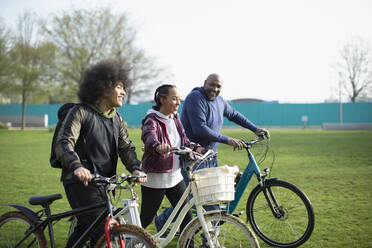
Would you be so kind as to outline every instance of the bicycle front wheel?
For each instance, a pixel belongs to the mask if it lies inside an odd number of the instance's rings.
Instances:
[[[253,233],[245,223],[238,218],[221,211],[217,212],[207,212],[204,216],[206,222],[215,248],[219,248],[226,247],[226,248],[249,247],[259,247],[258,241]],[[178,244],[178,248],[197,247],[209,247],[199,219],[195,217],[186,227],[183,231],[179,239]]]
[[[116,248],[120,247],[119,240],[119,235],[124,241],[126,248],[156,248],[158,243],[152,238],[151,234],[142,228],[134,225],[127,224],[116,226],[111,228],[111,236],[112,248]],[[106,248],[107,244],[105,239],[105,235],[103,235],[99,240],[95,246],[95,248]]]
[[[280,247],[296,247],[306,242],[312,233],[315,221],[313,209],[311,203],[305,194],[298,188],[294,185],[288,182],[274,179],[276,180],[265,180],[265,189],[258,185],[252,190],[247,202],[247,218],[251,224],[254,231],[263,241],[270,245]],[[267,191],[265,196],[264,189]],[[271,204],[273,209],[269,208]]]
[[[18,242],[22,240],[32,225],[32,221],[22,213],[17,211],[12,211],[6,213],[0,217],[0,247],[14,247]],[[39,229],[34,231],[31,235],[20,244],[19,243],[19,247],[42,248],[46,248],[47,246],[45,236],[43,232]]]

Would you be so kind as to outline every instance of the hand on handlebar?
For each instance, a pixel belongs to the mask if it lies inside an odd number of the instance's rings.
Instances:
[[[245,143],[241,140],[240,139],[232,138],[229,137],[228,140],[228,145],[233,146],[234,148],[234,152],[235,150],[236,149],[240,150],[243,149],[245,147]]]
[[[267,130],[263,128],[258,128],[255,132],[256,135],[260,137],[267,137],[265,138],[270,139],[270,135],[268,131],[269,130]]]
[[[166,154],[173,150],[177,149],[177,148],[169,146],[168,144],[162,144],[158,145],[155,149],[157,153],[158,152],[161,156],[162,155]]]
[[[143,172],[138,170],[134,170],[132,174],[133,176],[137,176],[141,178],[138,178],[136,182],[140,183],[147,182],[147,175]]]
[[[203,147],[198,147],[196,150],[196,152],[200,154],[201,155],[205,154],[207,150]]]
[[[81,166],[74,170],[74,175],[81,181],[82,181],[85,186],[88,186],[88,183],[92,180],[92,176],[89,170]]]
[[[205,153],[205,149],[201,147],[199,147],[196,151],[192,151],[191,149],[187,147],[181,146],[180,148],[174,147],[171,149],[170,153],[174,153],[180,156],[180,160],[185,161],[194,161],[198,159],[198,158],[202,156],[202,152]]]

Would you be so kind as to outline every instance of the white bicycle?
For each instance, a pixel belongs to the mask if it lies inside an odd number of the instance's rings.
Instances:
[[[234,196],[234,172],[231,167],[224,166],[213,168],[209,168],[193,171],[192,168],[196,165],[209,160],[217,154],[211,150],[201,156],[189,149],[184,147],[170,152],[185,157],[194,157],[187,164],[186,169],[190,182],[181,198],[168,219],[160,231],[152,236],[157,242],[159,247],[166,247],[172,240],[175,236],[186,214],[191,208],[195,207],[196,211],[196,217],[191,220],[181,233],[178,240],[177,248],[194,247],[225,248],[248,247],[256,248],[260,247],[257,239],[252,231],[245,223],[235,216],[228,214],[228,210],[216,210],[206,212],[202,206],[212,204],[222,204],[232,200]],[[137,176],[128,176],[133,180],[127,185],[121,187],[130,190],[131,194],[131,199],[123,199],[123,206],[116,211],[115,216],[121,222],[141,226],[141,223],[138,210],[137,197],[133,189]],[[187,199],[189,200],[182,208],[182,206]]]

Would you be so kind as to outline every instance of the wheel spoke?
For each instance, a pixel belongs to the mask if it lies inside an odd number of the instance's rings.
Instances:
[[[25,216],[19,212],[8,212],[0,217],[0,247],[13,247],[23,239],[23,238],[28,232],[31,225],[31,221]],[[45,247],[46,243],[45,238],[43,233],[39,231],[35,231],[35,233],[31,233],[20,245],[20,247],[28,247],[32,248],[39,247]]]
[[[314,219],[312,207],[306,196],[295,186],[287,182],[276,180],[266,181],[266,188],[268,192],[272,192],[270,197],[274,197],[277,204],[274,209],[279,215],[274,217],[261,188],[257,187],[252,191],[247,203],[247,212],[248,218],[254,230],[258,236],[268,244],[280,247],[291,247],[295,245],[299,245],[306,241],[310,236],[312,232],[314,224]],[[274,204],[273,198],[270,203]]]
[[[209,234],[211,237],[215,247],[258,247],[258,243],[256,238],[247,226],[238,218],[221,212],[221,213],[208,213],[204,216],[207,223],[213,223],[213,228],[209,228]],[[178,245],[181,247],[189,247],[191,244],[195,247],[202,247],[207,245],[207,240],[203,230],[200,223],[199,219],[194,219],[181,234]]]

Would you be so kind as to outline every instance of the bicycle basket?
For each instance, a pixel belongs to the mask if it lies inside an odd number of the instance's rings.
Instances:
[[[234,200],[234,191],[235,193],[234,184],[234,179],[235,175],[239,170],[237,166],[230,167],[230,166],[225,165],[219,167],[207,168],[198,170],[193,173],[193,177],[195,181],[198,192],[199,198],[199,203],[203,205],[216,203],[230,201]]]

